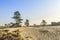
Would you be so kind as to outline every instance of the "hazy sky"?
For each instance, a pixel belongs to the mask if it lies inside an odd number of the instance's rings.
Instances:
[[[14,21],[11,17],[13,17],[13,15],[15,11],[19,11],[21,14],[21,18],[22,16],[23,21],[25,21],[25,19],[29,19],[30,20],[30,24],[40,24],[40,22],[44,19],[49,23],[52,21],[60,21],[60,0],[0,0],[0,25],[2,25],[6,23],[6,24]]]

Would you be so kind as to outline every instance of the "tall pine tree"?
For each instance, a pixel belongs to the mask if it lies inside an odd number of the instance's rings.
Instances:
[[[17,26],[21,26],[22,21],[21,17],[21,13],[20,15],[19,11],[18,11],[14,12],[13,20],[14,19],[15,19],[16,25]]]

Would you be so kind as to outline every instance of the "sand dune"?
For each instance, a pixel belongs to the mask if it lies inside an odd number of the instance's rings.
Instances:
[[[22,38],[25,40],[60,40],[60,26],[51,26],[53,27],[49,26],[44,26],[46,27],[24,27],[14,28],[10,28],[0,29],[1,30],[9,30],[9,32],[13,33],[13,31],[18,30],[19,30],[19,34],[21,37]]]

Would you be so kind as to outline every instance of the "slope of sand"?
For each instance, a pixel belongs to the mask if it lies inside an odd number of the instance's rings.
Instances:
[[[19,33],[24,40],[60,40],[60,26],[51,26],[53,27],[49,26],[46,26],[42,27],[26,27],[14,28],[10,28],[0,29],[1,30],[6,30],[4,29],[11,30],[8,32],[11,32],[15,30],[19,29]]]

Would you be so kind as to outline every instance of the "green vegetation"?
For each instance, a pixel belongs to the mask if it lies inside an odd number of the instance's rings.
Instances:
[[[42,20],[41,25],[44,26],[45,26],[47,22],[44,20]]]
[[[16,23],[15,25],[17,26],[21,26],[21,22],[22,24],[21,20],[22,22],[21,15],[19,12],[20,11],[17,11],[15,12],[14,13],[13,19],[15,19]]]
[[[27,18],[25,24],[27,26],[29,26],[29,20]]]

